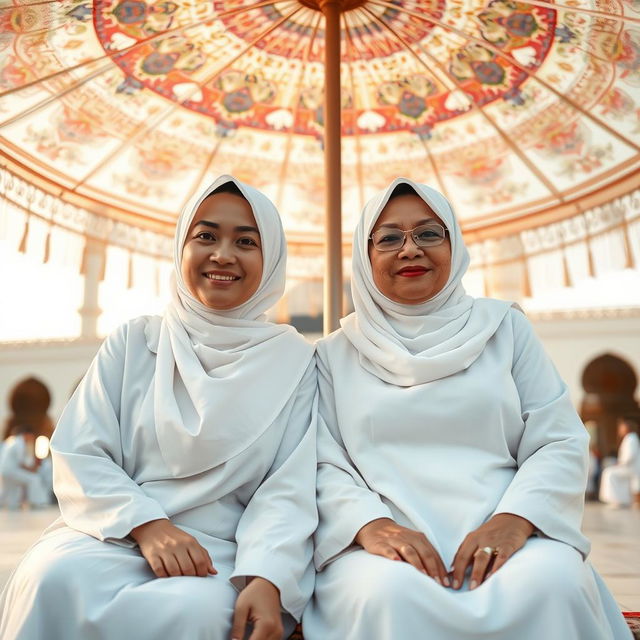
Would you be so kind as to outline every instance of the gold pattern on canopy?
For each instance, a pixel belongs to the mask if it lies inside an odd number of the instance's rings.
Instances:
[[[191,192],[220,172],[229,172],[270,194],[281,210],[294,253],[318,262],[325,227],[323,201],[325,181],[323,161],[325,21],[316,1],[164,0],[28,1],[0,1],[0,139],[5,167],[48,193],[105,218],[168,235],[178,212]],[[482,240],[561,221],[631,192],[640,182],[640,6],[636,0],[431,0],[351,0],[340,4],[341,73],[342,219],[346,242],[366,198],[399,175],[435,185],[451,199],[470,239]]]

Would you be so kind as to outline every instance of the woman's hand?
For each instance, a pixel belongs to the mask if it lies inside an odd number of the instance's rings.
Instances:
[[[368,523],[359,530],[354,541],[370,553],[388,558],[392,560],[401,560],[410,564],[423,573],[428,575],[441,585],[450,586],[447,572],[439,555],[424,534],[419,532],[399,525],[389,518],[380,518]]]
[[[161,519],[148,522],[133,529],[130,534],[137,542],[142,554],[157,577],[188,576],[197,576],[204,577],[210,574],[215,575],[217,572],[207,551],[195,538],[174,525],[167,519]]]
[[[488,577],[497,571],[516,551],[522,547],[535,530],[534,524],[516,514],[502,513],[494,516],[480,527],[468,534],[460,546],[453,561],[453,586],[456,590],[462,585],[467,567],[473,562],[469,588],[474,589]],[[491,548],[495,553],[485,553],[484,548]],[[492,560],[494,560],[489,572],[487,571]]]
[[[284,632],[281,615],[281,607],[279,590],[270,581],[256,576],[241,592],[236,601],[231,636],[231,640],[244,640],[247,623],[251,623],[253,627],[249,640],[281,640]]]

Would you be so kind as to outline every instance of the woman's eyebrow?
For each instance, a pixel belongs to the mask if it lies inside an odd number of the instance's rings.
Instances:
[[[255,227],[251,226],[246,226],[238,226],[234,228],[234,232],[254,232],[259,234],[259,230]],[[194,226],[203,225],[217,229],[221,228],[219,224],[211,221],[205,220],[199,220]]]
[[[429,219],[425,219],[418,221],[417,220],[416,226],[420,226],[431,222],[435,222],[437,220],[434,218],[427,218]],[[385,223],[380,225],[380,228],[384,227],[391,228],[401,228],[401,224],[391,223]]]

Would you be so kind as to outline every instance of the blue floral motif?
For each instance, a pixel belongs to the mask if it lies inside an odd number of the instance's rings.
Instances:
[[[91,3],[84,3],[77,6],[67,12],[67,16],[68,15],[79,21],[83,22],[89,20],[92,16],[92,10]]]
[[[418,96],[411,92],[405,91],[403,94],[398,106],[400,112],[405,115],[413,118],[417,118],[425,112],[427,106],[426,102],[422,97]]]
[[[221,138],[231,137],[235,131],[237,127],[235,123],[225,120],[219,120],[216,125],[216,135]]]
[[[504,80],[505,76],[504,68],[494,61],[481,61],[473,60],[470,64],[477,78],[482,84],[495,85],[501,84]]]
[[[572,41],[575,37],[575,35],[567,26],[563,24],[564,25],[557,26],[555,30],[555,37],[562,43],[568,43]]]
[[[522,93],[518,87],[514,87],[503,94],[503,99],[508,102],[515,106],[523,106],[525,103],[525,99]]]
[[[244,88],[231,92],[225,95],[222,101],[224,106],[229,112],[236,113],[250,110],[254,105],[254,104],[249,88],[245,87]]]
[[[120,84],[116,89],[116,93],[121,94],[130,95],[134,95],[143,88],[142,83],[136,79],[128,75]]]
[[[134,24],[143,21],[147,15],[148,9],[146,2],[139,0],[125,0],[117,5],[113,11],[114,14],[119,23],[124,24]]]
[[[177,53],[165,53],[153,52],[144,59],[142,63],[142,68],[148,75],[164,75],[170,72],[173,68],[179,56]]]
[[[426,141],[431,139],[432,135],[433,127],[429,124],[425,124],[421,125],[412,127],[411,131],[417,135],[421,141]]]

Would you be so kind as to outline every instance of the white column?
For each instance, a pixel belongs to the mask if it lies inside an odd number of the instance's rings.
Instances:
[[[106,244],[88,237],[85,249],[83,264],[84,282],[83,303],[78,311],[81,317],[81,339],[94,339],[98,338],[97,325],[98,319],[102,311],[99,306],[98,302],[99,284],[102,279],[106,257]]]

